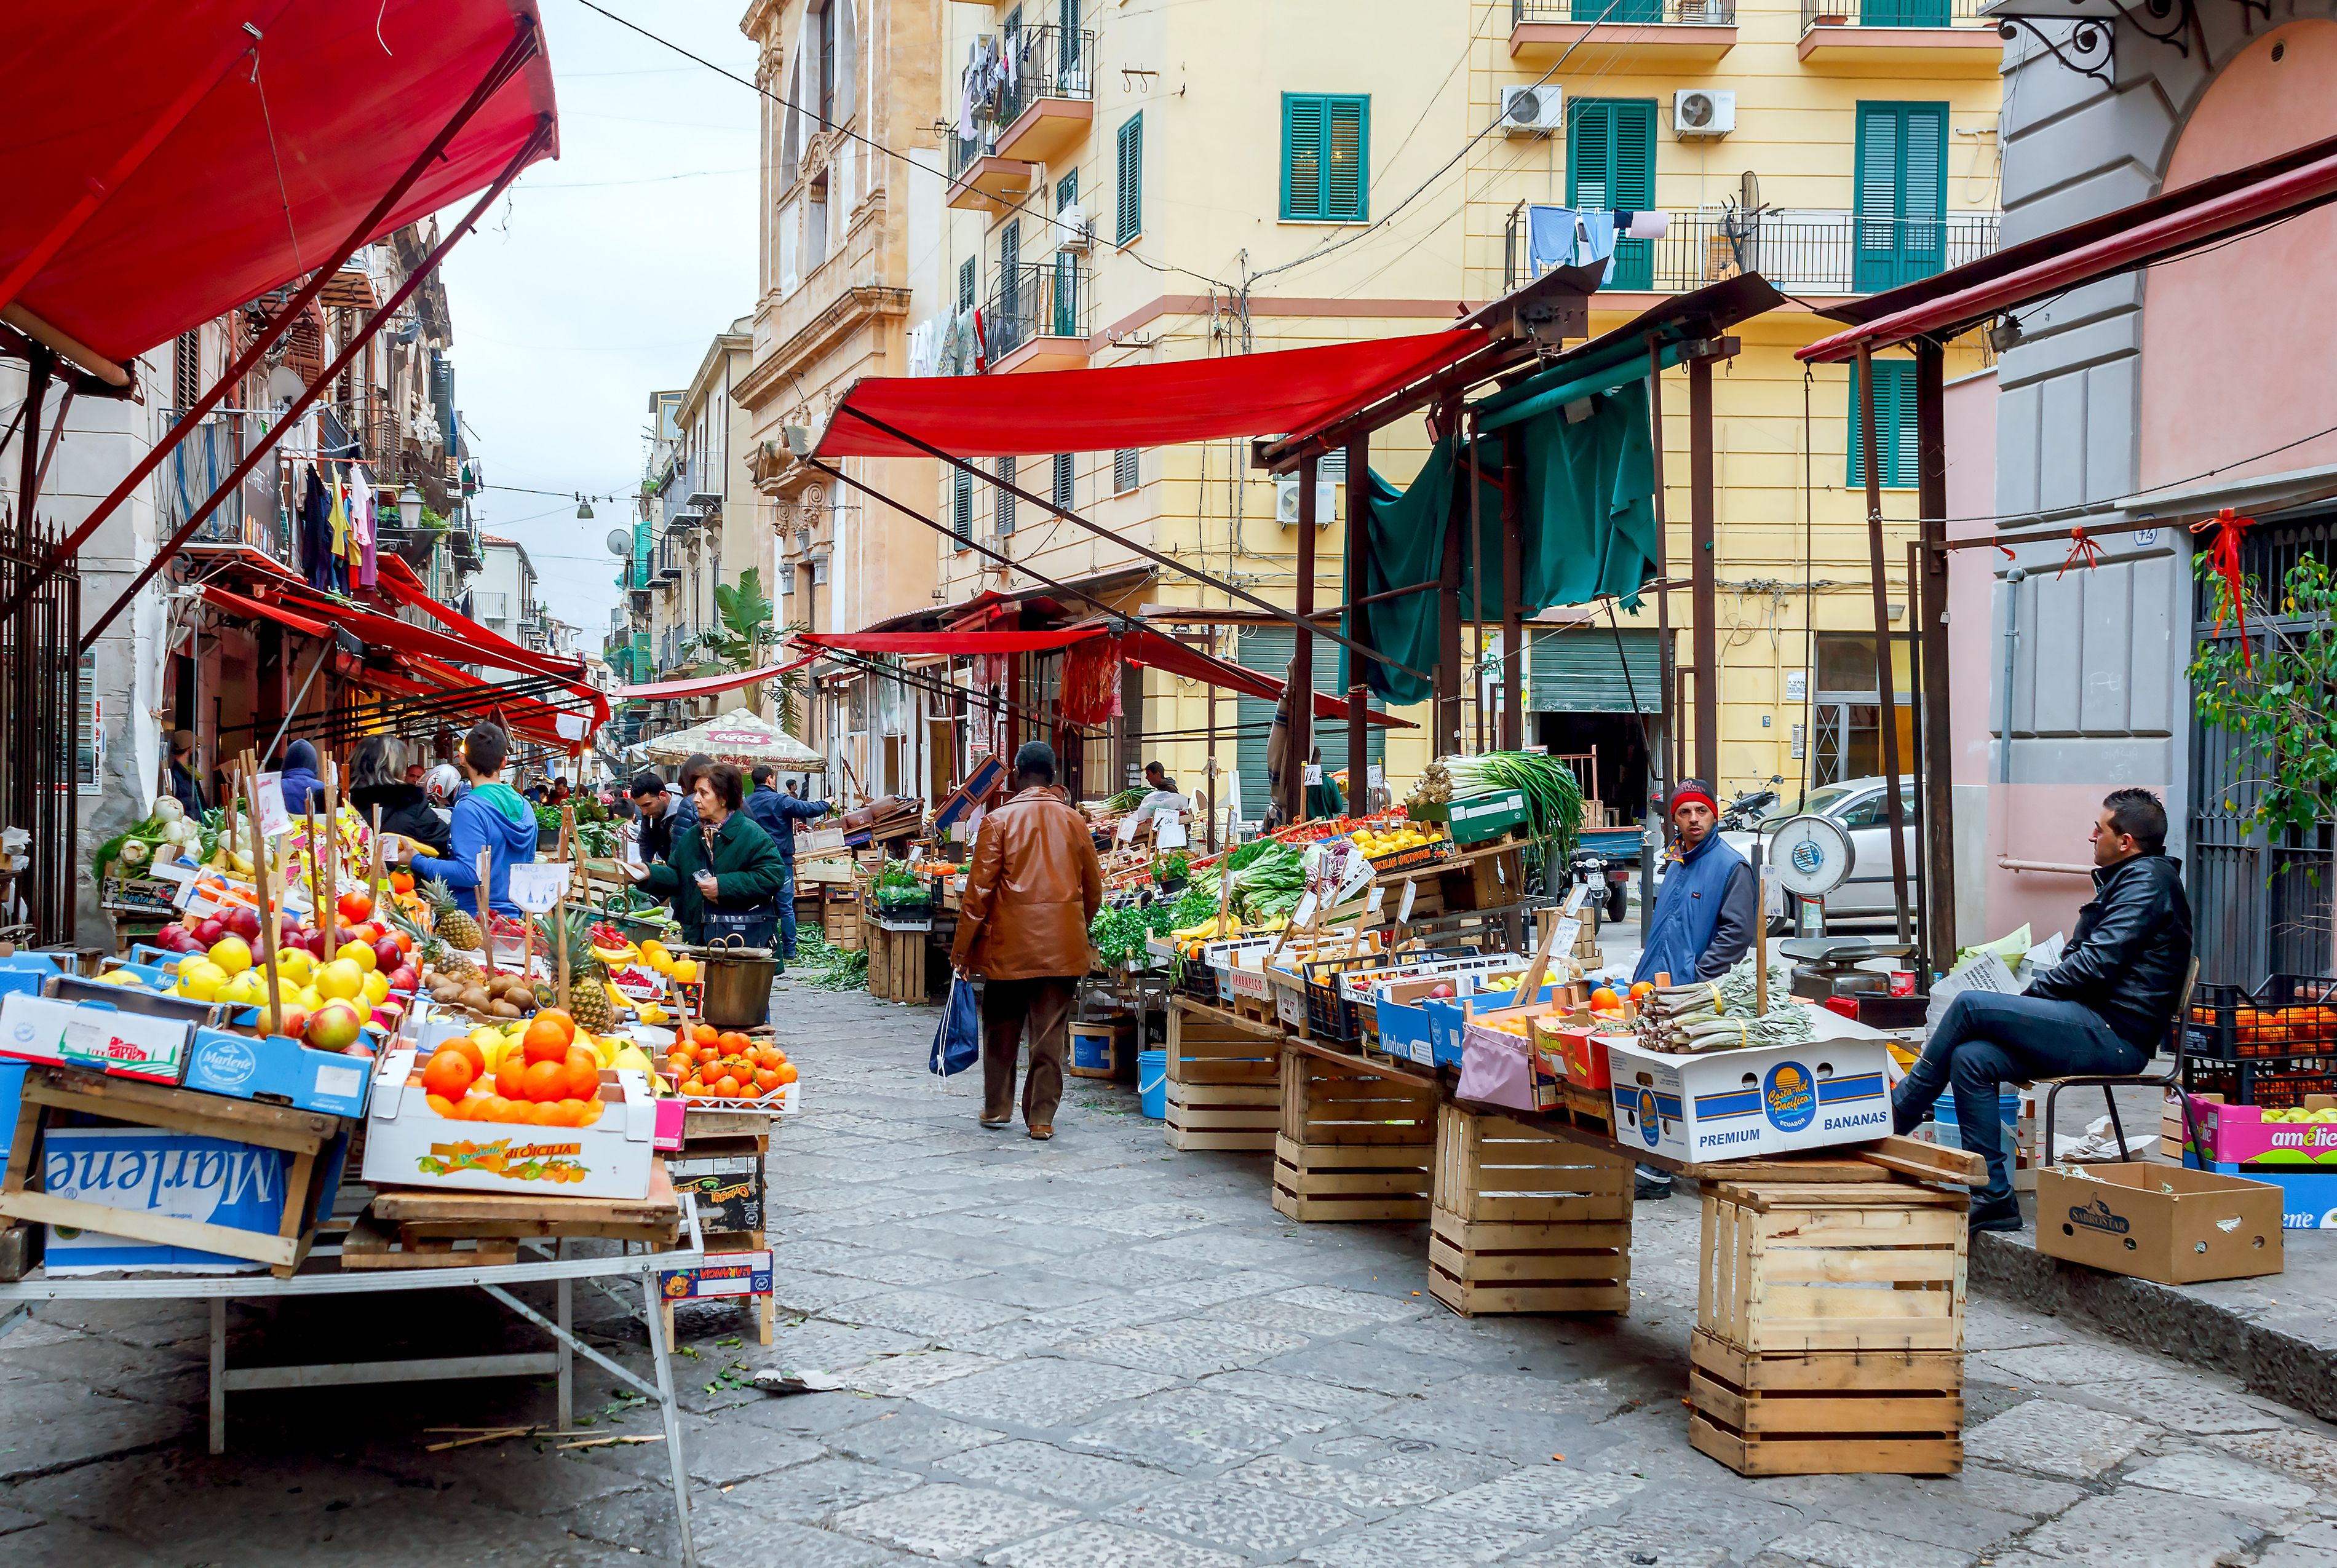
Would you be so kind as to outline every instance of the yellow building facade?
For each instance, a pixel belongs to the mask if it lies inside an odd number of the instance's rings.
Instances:
[[[1790,300],[1738,330],[1742,350],[1714,371],[1720,790],[1874,772],[1877,733],[1865,501],[1847,458],[1852,387],[1841,368],[1803,369],[1793,350],[1829,330],[1828,305],[1962,262],[1995,246],[2000,39],[1966,0],[1804,0],[1794,5],[1629,0],[1423,4],[1413,0],[1030,0],[945,5],[940,310],[925,325],[963,340],[979,309],[981,370],[1010,401],[1018,372],[1247,354],[1434,331],[1530,276],[1530,207],[1664,212],[1664,238],[1622,244],[1589,327],[1603,334],[1672,294],[1757,269]],[[1014,458],[1013,482],[1101,525],[1107,538],[944,472],[935,514],[1016,562],[1010,572],[963,545],[933,541],[940,599],[1141,569],[1126,539],[1286,605],[1296,588],[1295,486],[1252,470],[1245,443]],[[1661,685],[1652,594],[1637,618],[1599,607],[1544,612],[1524,658],[1528,741],[1569,754],[1601,749],[1599,793],[1636,817],[1646,773],[1625,763]],[[1141,744],[1183,780],[1241,771],[1243,816],[1263,811],[1261,705],[1149,672]],[[1223,590],[1162,570],[1120,596],[1244,663],[1280,672],[1289,633],[1244,618]],[[1912,633],[1904,579],[1915,500],[1912,362],[1877,370],[1893,632]],[[1689,663],[1687,376],[1663,375],[1664,470],[1675,663]],[[1372,468],[1399,487],[1412,480],[1430,443],[1418,419],[1374,434]],[[1347,500],[1337,483],[1316,542],[1318,608],[1338,602]],[[1398,793],[1426,760],[1425,728],[1393,734],[1384,765]],[[972,373],[972,355],[944,353],[922,368]],[[1318,683],[1335,683],[1336,645],[1320,642]],[[1682,728],[1690,725],[1692,682],[1680,682]],[[1982,366],[1951,351],[1951,378]],[[1345,742],[1319,735],[1335,766]]]

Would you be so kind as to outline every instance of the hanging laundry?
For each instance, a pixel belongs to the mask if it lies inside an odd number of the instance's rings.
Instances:
[[[360,466],[353,468],[351,493],[352,580],[357,588],[371,589],[376,584],[376,563],[377,492],[367,471]]]
[[[1528,248],[1530,277],[1538,278],[1554,268],[1572,264],[1576,241],[1576,212],[1571,209],[1554,206],[1534,205],[1528,207]]]
[[[347,587],[347,558],[348,547],[348,513],[343,486],[337,482],[328,487],[328,524],[330,532],[328,572],[331,586],[345,591]]]
[[[298,512],[299,524],[299,563],[303,577],[312,587],[330,587],[332,553],[331,507],[324,483],[313,465],[306,466]]]
[[[1614,212],[1602,210],[1585,210],[1575,214],[1579,237],[1575,265],[1586,265],[1604,259],[1608,264],[1601,277],[1602,287],[1612,282],[1614,274],[1614,253],[1618,235]]]

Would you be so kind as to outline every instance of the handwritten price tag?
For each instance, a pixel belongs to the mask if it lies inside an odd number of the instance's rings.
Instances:
[[[513,863],[509,869],[509,893],[513,901],[528,913],[541,914],[552,911],[562,897],[570,879],[571,868],[568,863],[557,862]]]
[[[1408,879],[1403,884],[1396,920],[1399,925],[1409,922],[1417,891],[1416,881]]]

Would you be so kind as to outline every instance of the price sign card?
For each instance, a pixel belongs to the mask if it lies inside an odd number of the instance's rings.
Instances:
[[[554,910],[569,883],[572,869],[568,862],[553,862],[514,863],[509,867],[509,893],[513,901],[528,913],[543,914]]]
[[[252,793],[254,808],[259,831],[264,837],[271,839],[290,832],[293,825],[284,801],[280,773],[263,773],[256,775]]]
[[[1396,920],[1399,925],[1409,923],[1417,891],[1416,881],[1409,879],[1403,884]]]

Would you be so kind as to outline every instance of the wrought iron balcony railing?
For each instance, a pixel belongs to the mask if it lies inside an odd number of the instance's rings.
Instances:
[[[1726,209],[1670,213],[1664,239],[1618,240],[1606,289],[1684,292],[1743,273],[1757,272],[1788,294],[1839,296],[1873,292],[1931,276],[1992,253],[1999,244],[1999,213],[1954,214],[1937,219],[1869,218],[1853,212],[1804,209],[1763,211],[1748,217]],[[1505,289],[1515,289],[1536,276],[1527,208],[1513,210],[1505,235]]]
[[[996,95],[995,118],[998,125],[1011,125],[1041,99],[1093,100],[1094,34],[1090,30],[1066,30],[1054,24],[1024,27],[1004,34],[1004,46],[1010,56],[1010,77]]]
[[[1996,19],[1980,15],[1981,0],[1803,0],[1802,28],[1804,34],[1821,25],[1902,28],[1997,27]]]
[[[1732,25],[1736,20],[1735,0],[1512,0],[1512,27],[1536,23],[1563,23],[1618,25]]]
[[[1040,336],[1086,339],[1090,330],[1091,295],[1090,276],[1084,263],[1071,253],[1059,253],[1052,260],[1021,264],[1002,269],[986,305],[983,318],[985,352],[992,365]]]

